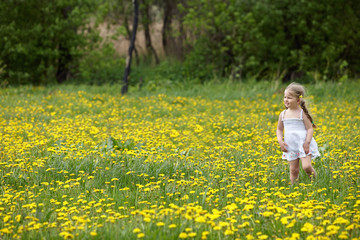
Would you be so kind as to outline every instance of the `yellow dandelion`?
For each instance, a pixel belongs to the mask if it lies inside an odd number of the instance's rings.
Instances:
[[[20,214],[15,217],[16,222],[20,222],[21,220],[21,215]]]
[[[239,225],[238,224],[238,228],[243,228],[251,225],[250,224],[249,222],[245,222],[243,223]]]
[[[188,234],[184,232],[183,232],[179,234],[179,238],[184,239],[188,237]]]
[[[170,224],[169,227],[170,229],[175,228],[178,226],[175,224]]]
[[[266,212],[262,213],[261,213],[264,217],[268,217],[274,215],[274,213],[269,211]]]
[[[194,237],[198,234],[194,232],[190,232],[189,234],[188,232],[188,237]]]
[[[337,237],[340,239],[348,239],[349,237],[348,238],[348,233],[345,231],[341,232],[341,234]]]
[[[172,128],[170,135],[171,138],[175,138],[179,136],[180,134],[177,130],[173,129]]]
[[[254,207],[254,205],[250,204],[248,204],[244,206],[243,210],[245,211],[249,211],[253,209]]]
[[[246,239],[248,240],[252,240],[256,238],[250,234],[248,234],[247,236],[246,234]]]
[[[206,236],[209,235],[210,232],[208,231],[204,231],[203,233],[202,231],[202,236]]]
[[[288,224],[288,217],[282,217],[280,220],[280,222],[284,225]]]
[[[349,224],[350,222],[350,221],[345,219],[341,217],[338,217],[338,219],[337,217],[333,223],[334,224]]]
[[[8,222],[11,217],[8,215],[7,215],[3,218],[3,222],[6,223]]]
[[[331,236],[337,234],[339,229],[341,228],[338,226],[333,225],[329,225],[326,229],[327,230],[326,234],[327,236]]]
[[[74,235],[70,233],[65,231],[66,232],[61,232],[59,235],[65,239],[73,239],[74,237]]]
[[[291,239],[295,240],[299,240],[300,238],[300,234],[298,233],[292,233],[291,238]]]
[[[310,233],[314,231],[314,226],[310,223],[306,222],[308,223],[305,223],[303,227],[301,229],[302,232],[305,232]]]
[[[215,226],[213,229],[217,231],[222,229],[222,227],[218,225],[219,226]]]
[[[162,222],[158,222],[156,225],[159,227],[164,226],[166,224]]]
[[[194,131],[198,133],[202,132],[204,129],[201,125],[196,125],[195,130]]]
[[[291,228],[295,225],[296,221],[297,220],[293,220],[285,227],[287,228]]]
[[[12,230],[7,228],[2,228],[4,229],[0,229],[0,232],[3,234],[11,234],[12,232]]]
[[[319,235],[325,232],[324,228],[322,227],[318,227],[320,226],[316,227],[316,230],[315,235]]]
[[[195,218],[195,222],[204,223],[206,222],[206,218],[203,216],[199,216]]]
[[[346,230],[353,230],[355,228],[355,224],[352,224],[348,226],[347,225]]]
[[[230,229],[226,229],[224,234],[227,236],[229,235],[233,235],[234,233],[235,232]]]

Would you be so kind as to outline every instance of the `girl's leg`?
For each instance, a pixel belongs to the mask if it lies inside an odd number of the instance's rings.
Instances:
[[[297,179],[298,179],[299,173],[299,159],[295,159],[297,160],[289,161],[290,172],[290,176],[291,184],[294,184]]]
[[[301,158],[302,165],[303,169],[308,175],[310,178],[315,179],[316,177],[316,172],[312,165],[311,160],[311,156],[307,155],[309,156],[307,156],[303,158]]]

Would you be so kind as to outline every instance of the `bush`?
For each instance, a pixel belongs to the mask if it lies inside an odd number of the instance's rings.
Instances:
[[[81,56],[85,48],[89,46],[89,38],[93,36],[87,25],[90,13],[95,12],[96,0],[76,0],[42,1],[38,0],[28,1],[16,1],[0,1],[0,8],[0,47],[0,68],[3,69],[0,76],[1,81],[8,81],[11,85],[22,84],[32,84],[36,85],[54,82],[66,79],[69,75],[69,69],[76,69],[78,60]]]
[[[150,91],[155,90],[161,87],[170,88],[174,86],[181,86],[187,84],[189,84],[190,78],[185,71],[182,63],[175,60],[164,60],[159,64],[155,66],[151,65],[141,64],[138,66],[133,66],[132,71],[130,75],[130,85],[134,86],[143,87]]]
[[[108,43],[98,49],[89,52],[80,60],[79,65],[79,71],[76,76],[72,81],[72,82],[76,83],[96,85],[100,85],[110,83],[117,83],[122,82],[125,66],[125,58],[118,55],[115,51],[112,44]]]
[[[360,55],[360,46],[355,43],[360,41],[360,34],[352,30],[360,27],[360,6],[357,1],[348,1],[346,5],[338,1],[299,1],[281,0],[277,1],[231,0],[220,1],[216,0],[203,1],[197,0],[188,3],[184,23],[192,34],[189,39],[193,46],[192,52],[186,56],[185,64],[189,72],[194,73],[201,78],[211,76],[211,69],[217,75],[238,78],[292,78],[292,76],[311,76],[315,72],[319,73],[323,79],[337,79],[341,77],[343,63],[347,61],[347,74],[351,77],[360,73],[360,60],[354,56]]]

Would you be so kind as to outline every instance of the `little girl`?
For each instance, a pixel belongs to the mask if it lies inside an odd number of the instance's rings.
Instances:
[[[280,113],[277,129],[277,138],[282,151],[283,151],[283,158],[288,160],[290,168],[290,179],[292,184],[298,179],[299,173],[299,159],[301,159],[303,169],[309,176],[315,178],[316,176],[316,172],[311,164],[311,160],[319,156],[320,156],[316,142],[313,137],[314,128],[316,128],[310,115],[305,105],[305,101],[303,98],[305,94],[305,90],[303,86],[296,83],[292,83],[285,89],[284,96],[284,102],[286,110]],[[283,133],[285,129],[284,140],[283,142]]]

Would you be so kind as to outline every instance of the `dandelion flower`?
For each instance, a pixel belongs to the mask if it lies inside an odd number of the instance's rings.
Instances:
[[[20,222],[21,220],[21,215],[20,214],[15,217],[16,222]]]
[[[301,229],[302,232],[305,232],[310,233],[314,231],[314,226],[310,223],[306,222],[308,223],[305,223],[303,227]]]
[[[188,236],[190,237],[194,237],[198,234],[194,232],[191,232],[187,234],[189,235]]]
[[[175,224],[170,224],[169,227],[170,229],[175,228],[178,226]]]
[[[166,225],[162,222],[158,222],[156,225],[159,227]]]
[[[184,239],[188,237],[188,234],[184,232],[182,232],[181,234],[180,232],[179,238]]]

